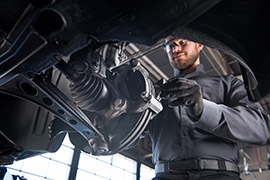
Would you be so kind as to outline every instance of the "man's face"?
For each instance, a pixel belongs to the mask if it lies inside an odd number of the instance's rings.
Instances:
[[[194,43],[194,42],[183,39],[176,38],[172,36],[170,36],[166,38],[166,43],[165,48],[169,58],[169,61],[172,67],[181,70],[179,71],[183,71],[190,68],[197,66],[198,63],[199,65],[199,53],[203,46],[202,44]]]

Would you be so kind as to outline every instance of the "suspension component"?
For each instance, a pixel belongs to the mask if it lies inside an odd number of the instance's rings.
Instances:
[[[70,82],[69,87],[72,99],[84,112],[86,116],[90,119],[97,130],[104,136],[105,141],[94,136],[86,140],[77,141],[79,135],[75,133],[69,134],[74,143],[79,147],[85,148],[90,146],[92,154],[96,155],[113,154],[133,144],[139,137],[146,127],[152,116],[158,113],[162,110],[162,105],[155,97],[155,91],[154,86],[148,77],[148,72],[135,59],[110,71],[110,67],[119,64],[118,46],[114,44],[101,46],[93,48],[91,44],[70,55],[67,64],[60,56],[56,56],[58,62],[55,66],[65,75]]]
[[[93,112],[99,112],[106,109],[108,107],[108,103],[111,102],[111,96],[106,85],[101,78],[96,75],[90,74],[85,73],[80,76],[80,79],[75,82],[70,83],[70,88],[72,97],[79,107],[85,110],[87,110]]]
[[[70,83],[70,88],[71,96],[73,100],[81,109],[91,112],[99,113],[103,115],[107,119],[111,119],[119,116],[125,111],[127,107],[127,103],[126,99],[116,94],[116,90],[111,83],[100,75],[92,71],[99,69],[100,67],[91,67],[98,64],[98,61],[91,62],[92,66],[90,67],[89,63],[92,59],[96,60],[98,57],[97,53],[93,53],[86,47],[72,55],[68,64],[59,56],[55,56],[59,62],[55,66],[69,79]],[[89,60],[89,56],[91,59]]]

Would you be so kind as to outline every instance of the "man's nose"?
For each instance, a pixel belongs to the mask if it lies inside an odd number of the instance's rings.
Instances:
[[[172,52],[175,53],[173,52],[178,52],[182,50],[182,46],[180,45],[175,45],[173,48]]]

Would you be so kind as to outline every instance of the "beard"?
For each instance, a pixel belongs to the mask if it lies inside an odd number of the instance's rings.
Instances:
[[[189,54],[185,53],[185,55],[177,58],[178,57],[174,58],[171,59],[174,59],[170,61],[172,66],[175,68],[181,70],[179,71],[184,71],[192,67],[197,60],[199,56],[199,55],[198,51],[195,50],[193,51]]]

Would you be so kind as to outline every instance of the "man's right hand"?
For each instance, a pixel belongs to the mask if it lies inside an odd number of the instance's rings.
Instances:
[[[195,121],[199,119],[202,113],[203,109],[203,102],[201,88],[199,84],[196,81],[184,78],[178,77],[174,77],[176,78],[171,79],[162,86],[161,91],[162,91],[161,96],[169,101],[169,106],[173,107],[181,105],[185,108],[187,112]]]

